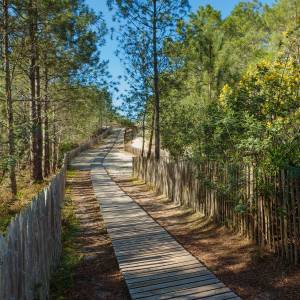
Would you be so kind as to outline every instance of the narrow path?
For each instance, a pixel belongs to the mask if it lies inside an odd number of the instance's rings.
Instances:
[[[91,164],[92,168],[91,175],[94,188],[97,199],[100,203],[101,210],[109,233],[120,268],[125,278],[132,299],[207,299],[211,300],[232,299],[240,299],[228,288],[221,282],[202,264],[188,252],[166,231],[147,214],[141,207],[122,191],[112,179],[116,175],[128,178],[131,174],[131,156],[121,151],[120,147],[122,143],[122,130],[115,130],[107,142],[107,146],[97,151],[90,151],[85,153],[85,159],[78,159],[76,163],[84,167],[84,164]]]
[[[109,299],[120,300],[125,300],[130,299],[128,293],[125,281],[119,269],[114,253],[111,241],[107,232],[99,206],[93,190],[90,173],[87,169],[83,171],[73,171],[68,173],[67,184],[69,193],[69,197],[71,197],[77,219],[79,223],[79,232],[76,233],[76,252],[82,257],[72,276],[74,281],[72,288],[68,289],[65,295],[65,299],[80,300],[105,300]]]

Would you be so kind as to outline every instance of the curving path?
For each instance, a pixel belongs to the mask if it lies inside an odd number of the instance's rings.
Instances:
[[[241,299],[215,277],[216,276],[188,252],[166,231],[157,223],[136,203],[119,188],[112,178],[116,176],[131,177],[132,163],[132,156],[122,151],[123,130],[115,129],[111,136],[107,138],[104,146],[85,152],[72,162],[72,166],[82,169],[91,169],[92,180],[97,199],[100,203],[101,211],[109,233],[120,268],[124,276],[132,299],[205,299],[209,300],[236,299]]]

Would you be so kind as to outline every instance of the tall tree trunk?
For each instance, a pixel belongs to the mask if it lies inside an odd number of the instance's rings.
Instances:
[[[36,67],[36,100],[37,100],[36,104],[37,110],[37,153],[38,151],[37,159],[38,181],[43,180],[43,142],[42,121],[42,108],[41,89],[40,85],[41,81],[40,79],[39,52],[37,48],[36,60],[37,64]]]
[[[142,154],[141,152],[143,158],[144,155],[145,149],[145,124],[146,112],[146,108],[143,113],[142,126]]]
[[[105,124],[105,128],[109,127],[108,126],[108,117],[107,108],[107,104],[105,100],[104,105],[104,109],[105,107],[104,112]]]
[[[98,122],[101,129],[102,131],[103,123],[103,101],[101,97],[99,95],[99,102],[100,100],[99,105],[99,117]]]
[[[56,171],[58,162],[57,161],[58,144],[57,139],[56,121],[55,112],[56,114],[56,108],[55,103],[53,103],[53,107],[52,124],[52,151],[51,149],[52,155],[52,172],[55,173]]]
[[[49,111],[49,107],[48,86],[48,72],[47,57],[47,53],[45,53],[45,58],[44,56],[45,62],[45,67],[44,71],[45,83],[44,90],[45,88],[44,105],[44,176],[46,177],[50,175],[50,155],[51,157],[50,148],[49,127],[49,115],[48,117]]]
[[[151,155],[152,149],[153,138],[154,130],[155,113],[154,109],[153,108],[153,111],[151,125],[151,130],[150,135],[148,148],[147,159],[149,159]]]
[[[209,100],[211,104],[212,96],[212,88],[213,78],[213,74],[212,57],[212,46],[210,43],[209,48],[209,77],[208,92]]]
[[[57,156],[58,149],[56,148],[58,148],[58,144],[56,135],[53,136],[52,147],[52,172],[55,173],[57,169],[58,165]],[[54,126],[53,130],[54,132],[55,130],[55,126]]]
[[[99,126],[102,130],[103,125],[103,121],[102,110],[100,110],[98,120]]]
[[[36,26],[37,22],[36,17],[37,19],[36,12],[36,3],[33,2],[33,0],[30,0],[29,5],[29,33],[31,50],[30,67],[29,78],[30,76],[31,101],[31,112],[32,132],[31,143],[32,143],[31,147],[32,157],[32,178],[34,181],[38,181],[42,180],[40,167],[39,160],[39,148],[38,150],[39,143],[39,139],[38,116],[37,112],[36,89],[36,66],[37,62],[36,59],[37,49],[36,33],[37,29]]]
[[[158,160],[160,157],[160,108],[159,87],[159,82],[158,63],[157,42],[157,1],[153,0],[153,56],[154,78],[154,89],[155,99],[154,103],[155,107],[155,158]]]
[[[8,125],[8,135],[9,157],[9,169],[11,190],[12,196],[15,200],[17,192],[17,188],[15,168],[15,149],[14,126],[13,105],[12,101],[11,80],[10,66],[9,51],[9,27],[8,29],[9,21],[8,4],[8,0],[3,0],[3,30],[4,54],[5,76],[5,82],[6,104],[6,110]]]

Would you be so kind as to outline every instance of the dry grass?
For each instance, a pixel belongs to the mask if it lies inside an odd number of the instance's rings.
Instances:
[[[29,169],[19,171],[17,178],[17,182],[18,190],[17,199],[13,200],[8,179],[4,179],[0,187],[0,233],[4,233],[10,221],[13,216],[20,212],[21,209],[30,203],[32,199],[35,195],[49,184],[50,178],[46,178],[43,182],[39,183],[34,183],[32,182]]]

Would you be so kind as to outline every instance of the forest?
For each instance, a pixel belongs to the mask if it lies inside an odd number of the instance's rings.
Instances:
[[[177,0],[0,0],[0,299],[134,299],[178,296],[185,299],[242,299],[299,299],[300,225],[300,0],[277,0],[221,1],[213,6],[214,1]],[[151,279],[140,277],[138,270],[147,273]],[[168,275],[171,271],[176,273],[176,280]]]
[[[140,1],[108,1],[115,10],[121,34],[119,41],[121,55],[128,72],[129,91],[125,98],[124,109],[139,124],[142,147],[141,154],[137,149],[133,151],[149,159],[136,162],[135,170],[144,180],[177,201],[188,205],[221,223],[250,237],[262,247],[266,245],[291,261],[298,262],[299,216],[298,190],[300,147],[299,115],[300,111],[300,2],[293,0],[278,0],[271,6],[258,1],[240,1],[227,17],[222,17],[221,12],[209,5],[201,6],[191,14],[188,1]],[[153,155],[156,161],[150,160]]]
[[[100,53],[107,31],[107,27],[100,14],[96,13],[82,1],[18,1],[2,0],[1,5],[1,45],[0,94],[0,201],[2,221],[6,223],[9,219],[3,217],[11,210],[12,214],[20,209],[34,194],[59,168],[63,154],[107,124],[108,120],[112,114],[112,100],[108,87],[107,62],[102,59]]]
[[[168,151],[175,158],[189,158],[199,162],[206,159],[251,162],[264,166],[267,170],[299,165],[299,128],[298,119],[299,111],[300,15],[300,3],[296,0],[279,0],[272,6],[264,5],[257,1],[240,2],[226,18],[221,18],[221,13],[209,5],[202,7],[184,19],[177,18],[187,4],[182,1],[171,21],[171,14],[175,11],[160,11],[157,17],[158,36],[165,36],[157,42],[160,113],[160,131],[162,147]],[[140,20],[137,15],[145,9],[142,5],[134,11],[131,7],[121,7],[120,12],[127,22],[123,29],[128,35],[121,42],[124,46],[128,67],[136,75],[131,77],[131,93],[126,102],[129,112],[134,106],[139,113],[132,116],[142,122],[145,113],[147,131],[151,132],[153,108],[155,93],[149,93],[153,85],[150,79],[154,72],[152,65],[152,37],[144,16]],[[134,30],[138,25],[140,29],[138,33]],[[133,25],[132,18],[137,23]]]

